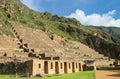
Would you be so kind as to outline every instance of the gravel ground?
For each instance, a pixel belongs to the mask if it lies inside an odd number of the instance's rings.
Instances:
[[[120,73],[110,71],[98,70],[96,72],[96,79],[120,79]]]

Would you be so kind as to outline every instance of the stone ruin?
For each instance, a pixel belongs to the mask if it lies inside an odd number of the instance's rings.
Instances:
[[[58,74],[71,73],[77,72],[85,70],[92,70],[96,69],[96,66],[100,66],[104,65],[109,66],[111,63],[112,65],[114,61],[113,59],[109,60],[108,61],[108,57],[104,57],[104,55],[100,54],[94,50],[81,43],[70,41],[68,45],[61,45],[61,42],[64,42],[64,37],[58,36],[54,34],[51,40],[44,32],[37,29],[33,29],[26,26],[21,25],[17,23],[11,23],[12,27],[11,29],[13,33],[15,38],[11,38],[5,35],[0,35],[0,56],[2,60],[0,61],[4,60],[5,61],[0,64],[13,62],[15,61],[6,61],[5,59],[7,58],[12,60],[12,58],[18,59],[19,57],[19,60],[23,61],[24,64],[20,65],[18,65],[19,69],[20,67],[24,67],[24,68],[23,72],[17,71],[20,73],[26,73],[33,76],[38,75],[54,74]],[[2,66],[0,66],[0,70],[1,68],[2,70]],[[0,73],[4,72],[1,70]],[[88,62],[90,63],[85,63]]]

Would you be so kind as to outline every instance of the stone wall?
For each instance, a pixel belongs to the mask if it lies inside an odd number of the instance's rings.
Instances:
[[[34,76],[37,75],[44,74],[44,61],[42,60],[36,59],[31,60],[27,61],[27,73],[29,73],[29,74]]]
[[[25,63],[15,62],[17,63],[13,62],[9,62],[5,63],[0,63],[0,74],[15,74],[16,73],[21,74],[25,74],[26,72],[26,63],[24,62]]]

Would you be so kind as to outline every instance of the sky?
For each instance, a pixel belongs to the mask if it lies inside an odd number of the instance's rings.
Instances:
[[[69,18],[75,18],[79,21],[84,25],[88,25],[101,26],[111,27],[110,26],[120,27],[120,0],[21,0],[22,3],[26,5],[31,9],[41,12],[45,12],[46,11],[52,13],[53,15],[56,14],[60,16],[63,16]]]

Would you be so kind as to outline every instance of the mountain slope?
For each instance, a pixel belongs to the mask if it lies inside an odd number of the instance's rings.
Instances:
[[[65,46],[67,42],[67,40],[72,40],[81,42],[87,45],[91,48],[92,48],[101,53],[105,55],[106,56],[113,58],[118,58],[118,57],[120,53],[120,45],[117,41],[116,39],[115,39],[110,35],[98,29],[94,28],[88,28],[84,26],[79,22],[75,19],[74,18],[70,18],[60,17],[56,15],[53,15],[48,12],[41,13],[31,10],[20,2],[20,0],[0,0],[0,34],[5,34],[10,36],[13,37],[13,35],[10,29],[11,27],[11,21],[13,22],[17,22],[21,24],[27,25],[28,27],[35,28],[41,30],[42,30],[47,33],[50,38],[52,38],[52,35],[55,34],[59,35],[60,36],[65,38],[64,43]]]
[[[96,29],[100,29],[100,30],[105,32],[111,35],[115,38],[118,39],[119,43],[120,41],[120,28],[116,27],[95,27]]]

